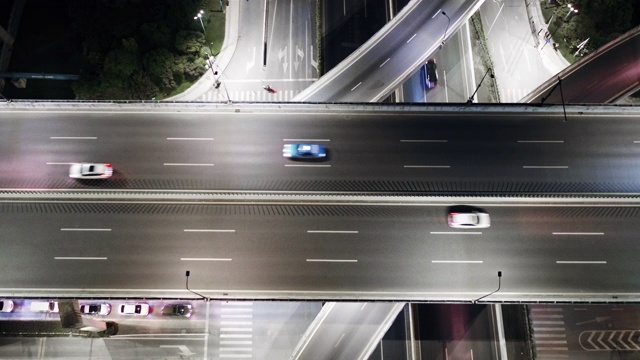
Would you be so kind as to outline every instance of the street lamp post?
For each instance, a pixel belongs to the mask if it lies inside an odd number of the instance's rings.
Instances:
[[[489,73],[491,74],[490,77],[493,78],[495,77],[493,73],[491,68],[489,68],[485,73],[480,82],[477,86],[473,94],[471,95],[467,101],[467,104],[469,104],[473,103],[475,95],[481,86],[484,80]]]
[[[188,284],[189,280],[190,272],[188,269],[185,274],[186,276],[186,289],[190,292],[200,297],[204,300],[206,301],[210,301],[210,298],[207,297],[201,294],[190,289]]]
[[[569,10],[567,14],[564,19],[566,21],[571,14],[574,13],[578,13],[578,10],[571,5],[573,4],[567,4]]]
[[[451,19],[450,18],[446,13],[446,12],[443,11],[440,13],[446,17],[447,17],[448,21],[447,26],[446,26],[442,40],[442,46],[444,46],[445,40],[447,34],[448,28],[449,28]]]
[[[194,18],[194,20],[199,20],[201,24],[202,27],[205,40],[205,43],[207,43],[207,45],[212,56],[213,56],[213,52],[211,48],[210,44],[207,40],[206,35],[206,30],[202,19],[204,14],[204,10],[200,10],[196,15]]]

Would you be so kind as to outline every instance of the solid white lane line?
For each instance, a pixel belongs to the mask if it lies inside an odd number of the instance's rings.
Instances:
[[[50,139],[63,140],[95,140],[98,138],[96,137],[50,137]]]
[[[481,232],[464,232],[448,231],[437,232],[439,231],[433,231],[429,233],[435,235],[480,235],[483,233]]]
[[[556,261],[557,264],[605,264],[608,262],[606,261]]]
[[[183,336],[181,337],[147,337],[142,334],[134,336],[130,337],[124,337],[128,335],[117,335],[109,337],[105,337],[104,340],[129,340],[127,341],[136,340],[161,340],[168,341],[172,340],[191,341],[191,340],[196,341],[208,341],[205,338],[187,337],[192,334],[177,334],[175,335],[179,336]],[[130,319],[130,321],[135,321],[135,319]],[[160,345],[161,348],[164,345]]]
[[[353,231],[335,230],[307,230],[307,233],[325,233],[344,234],[356,234],[359,232],[357,231]]]
[[[483,263],[483,261],[479,260],[433,260],[430,262],[435,263],[455,263],[453,264],[462,263],[472,263],[474,264],[479,263]]]
[[[214,164],[200,163],[164,163],[165,166],[214,166]]]
[[[288,142],[288,141],[297,142],[330,142],[330,139],[283,139],[283,141]]]
[[[414,143],[446,143],[449,141],[447,140],[431,140],[427,139],[423,140],[419,139],[403,139],[399,141],[401,142]]]
[[[54,257],[55,260],[107,260],[107,257]]]
[[[184,232],[204,232],[223,233],[235,233],[236,231],[237,230],[227,229],[184,229]]]
[[[304,164],[286,164],[283,166],[288,167],[331,167],[331,165],[322,165]]]
[[[446,165],[404,165],[404,168],[450,168],[450,166]]]
[[[223,312],[253,312],[253,309],[251,308],[234,308],[224,307],[220,310]],[[225,304],[227,307],[230,303],[229,304]]]
[[[640,141],[634,141],[634,143],[640,143]]]
[[[342,333],[338,340],[337,341],[334,347],[335,348],[337,348],[340,343],[345,335],[345,333]]]
[[[112,229],[106,228],[61,228],[60,231],[112,231]]]
[[[564,143],[564,141],[562,140],[519,140],[516,142],[521,143]]]
[[[355,263],[359,260],[353,259],[306,259],[307,262],[330,262],[343,263],[341,262],[348,263]]]
[[[253,329],[251,328],[222,328],[221,326],[220,331],[223,332],[252,332]]]
[[[212,141],[215,139],[213,138],[181,138],[175,137],[177,138],[170,137],[165,139],[170,140],[175,140],[194,141]]]
[[[413,40],[417,35],[418,34],[414,34],[413,36],[406,41],[407,44]]]
[[[441,13],[442,9],[441,8],[432,16],[432,20],[434,18]]]
[[[219,350],[221,352],[229,351],[232,352],[251,352],[253,351],[252,347],[220,347]],[[240,355],[246,355],[246,357],[252,357],[252,354],[220,354],[220,357],[224,357],[224,355],[232,355],[231,357],[237,358]]]
[[[569,167],[567,166],[523,166],[523,168],[528,169],[566,169]]]
[[[390,58],[388,58],[378,67],[380,68],[384,66],[389,60],[390,62]]]
[[[180,258],[181,261],[232,261],[232,259],[230,258]]]
[[[363,83],[361,82],[360,82],[352,88],[351,89],[350,91],[353,91]]]
[[[219,337],[222,338],[252,338],[252,334],[220,334]]]
[[[552,232],[552,235],[604,235],[604,232]]]
[[[50,165],[71,165],[75,163],[73,162],[48,162],[45,164]]]

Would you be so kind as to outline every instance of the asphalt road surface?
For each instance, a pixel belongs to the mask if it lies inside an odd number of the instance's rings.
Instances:
[[[623,304],[613,305],[585,306],[581,305],[552,306],[548,305],[533,305],[529,306],[534,344],[539,357],[550,358],[583,359],[594,360],[623,359],[636,359],[640,353],[640,346],[638,326],[640,319],[640,307]]]
[[[195,311],[191,318],[163,318],[159,313],[163,304],[176,303],[176,301],[139,301],[149,303],[153,309],[149,316],[125,316],[117,314],[116,305],[120,303],[135,303],[135,301],[109,299],[100,302],[110,302],[114,307],[110,315],[91,317],[118,322],[118,334],[109,338],[87,339],[79,336],[49,337],[24,337],[4,335],[0,339],[0,359],[42,358],[53,359],[85,358],[126,359],[149,359],[186,358],[203,359],[228,357],[266,359],[286,359],[291,355],[301,336],[320,310],[322,304],[315,302],[263,302],[191,301]],[[23,320],[35,319],[59,321],[58,314],[36,314],[28,312],[29,300],[18,300],[15,312],[10,314],[0,313],[0,320],[18,319]]]
[[[3,203],[0,208],[4,244],[0,258],[5,274],[0,282],[0,295],[13,296],[46,293],[50,296],[120,296],[127,294],[191,296],[184,288],[185,270],[191,270],[190,287],[216,297],[272,297],[327,298],[338,296],[353,299],[458,299],[471,301],[496,289],[496,272],[502,271],[502,288],[497,299],[606,298],[635,292],[638,286],[637,235],[640,230],[638,207],[540,206],[486,206],[493,222],[490,228],[477,230],[453,229],[447,226],[447,206],[335,205],[184,205],[96,203],[40,203]]]
[[[284,112],[238,106],[237,111],[197,112],[105,112],[89,111],[41,113],[37,112],[7,112],[0,115],[0,188],[91,188],[321,191],[419,192],[423,193],[480,192],[540,193],[547,192],[640,192],[638,173],[640,166],[640,124],[637,113],[591,113],[584,108],[568,109],[566,123],[559,105],[552,113],[531,108],[529,113],[464,112],[452,110],[444,112],[372,112],[351,110],[348,106],[336,107],[335,112],[299,111]],[[74,162],[106,162],[114,164],[114,177],[106,181],[72,181],[68,176],[69,164]],[[330,153],[324,162],[302,162],[285,159],[281,152],[284,143],[311,142],[324,144]]]
[[[299,101],[322,102],[356,102],[363,101],[374,102],[385,98],[402,83],[433,54],[438,51],[440,47],[455,31],[480,5],[482,1],[472,0],[456,0],[454,1],[419,1],[411,3],[402,10],[393,22],[383,28],[384,35],[372,38],[343,61],[341,65],[335,67],[318,81],[293,99]]]
[[[545,98],[545,103],[606,103],[615,101],[637,90],[640,83],[640,27],[637,27],[619,38],[595,51],[541,85],[528,95],[520,102],[539,103]],[[562,90],[558,84],[558,78],[562,79]]]

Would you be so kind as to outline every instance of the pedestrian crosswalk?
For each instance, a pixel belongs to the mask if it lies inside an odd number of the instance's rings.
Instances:
[[[290,100],[303,90],[285,90],[277,91],[273,94],[261,89],[257,90],[229,91],[220,88],[209,91],[200,96],[196,101],[211,102],[229,102],[227,101],[236,102],[285,102]]]
[[[565,327],[565,322],[562,308],[557,306],[548,306],[536,305],[530,307],[530,319],[532,328],[537,360],[560,360],[569,358]]]
[[[219,359],[227,359],[231,358],[238,359],[249,359],[253,358],[253,302],[236,301],[232,302],[227,302],[223,303],[219,310],[219,346]]]
[[[500,103],[516,103],[518,102],[532,91],[534,89],[512,88],[501,88],[500,91]]]

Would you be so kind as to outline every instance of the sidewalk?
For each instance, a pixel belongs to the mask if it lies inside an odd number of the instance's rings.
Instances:
[[[188,89],[180,94],[164,99],[164,101],[192,101],[200,99],[206,93],[212,90],[214,82],[220,78],[229,64],[235,52],[238,40],[239,18],[240,9],[239,0],[230,0],[226,9],[225,32],[225,38],[221,49],[213,64],[213,68],[219,72],[215,79],[209,68],[202,77]],[[224,84],[213,91],[225,92]]]
[[[540,6],[540,0],[494,0],[485,2],[480,9],[485,35],[487,39],[490,55],[493,60],[494,71],[502,103],[515,103],[550,78],[569,65],[559,52],[555,51],[550,43],[545,46],[538,34],[545,24]],[[545,32],[540,32],[543,37]]]

